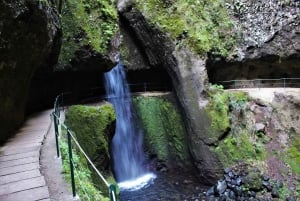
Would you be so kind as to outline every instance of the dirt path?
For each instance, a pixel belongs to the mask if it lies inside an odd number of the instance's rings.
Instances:
[[[258,98],[264,101],[271,103],[273,100],[275,96],[275,93],[281,93],[287,96],[290,95],[300,98],[300,88],[242,88],[238,89],[230,89],[227,91],[243,91],[248,92],[249,96],[253,98]]]

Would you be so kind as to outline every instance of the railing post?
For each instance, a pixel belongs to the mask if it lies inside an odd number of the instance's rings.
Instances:
[[[114,184],[110,184],[109,189],[109,195],[110,201],[116,201],[116,188]]]
[[[59,120],[58,120],[55,112],[52,113],[54,120],[55,135],[56,146],[57,156],[59,159],[60,155],[58,140],[58,136],[59,134],[58,130],[58,126]]]
[[[75,183],[74,172],[74,168],[72,154],[72,149],[71,138],[70,131],[71,130],[67,129],[67,133],[68,145],[69,159],[70,167],[71,181],[72,185],[72,189],[73,197],[77,196],[76,195]]]

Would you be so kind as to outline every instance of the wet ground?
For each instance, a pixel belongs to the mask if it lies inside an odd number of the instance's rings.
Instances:
[[[205,196],[202,194],[210,187],[200,184],[204,182],[199,181],[195,175],[197,173],[192,172],[185,173],[179,170],[175,171],[162,173],[156,173],[157,177],[152,184],[139,190],[135,191],[121,191],[120,201],[125,201],[200,201],[205,200]]]

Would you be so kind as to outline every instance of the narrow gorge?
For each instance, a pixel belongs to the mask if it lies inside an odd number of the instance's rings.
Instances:
[[[120,200],[294,200],[300,199],[300,102],[299,98],[300,78],[300,2],[296,0],[245,1],[241,0],[185,0],[176,1],[170,0],[35,0],[0,0],[0,143],[4,144],[22,124],[26,116],[52,107],[56,96],[63,93],[63,104],[67,106],[65,121],[98,168],[115,184],[149,173],[152,178],[145,186],[137,191],[132,191],[121,185],[117,192]],[[108,195],[102,192],[102,186],[93,177],[90,182],[105,200]],[[95,174],[79,155],[79,159],[95,178]],[[112,73],[122,76],[122,80],[112,77]],[[132,100],[127,98],[132,91]],[[120,66],[125,68],[121,73]]]

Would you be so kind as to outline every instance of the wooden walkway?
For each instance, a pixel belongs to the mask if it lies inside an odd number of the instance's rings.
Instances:
[[[51,122],[50,117],[51,110],[32,115],[17,132],[16,135],[0,148],[0,201],[50,201],[48,187],[45,182],[45,180],[40,171],[40,165],[39,161],[40,155],[40,151],[44,137],[48,131]]]

